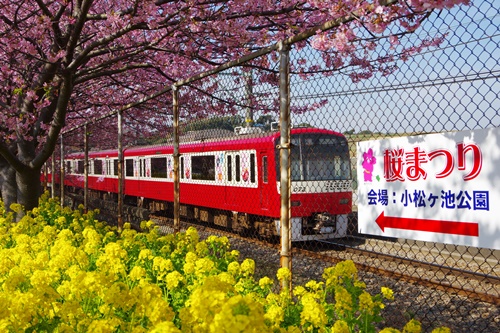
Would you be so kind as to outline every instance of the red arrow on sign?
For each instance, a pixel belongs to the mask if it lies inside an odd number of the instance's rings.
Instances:
[[[421,231],[469,236],[479,236],[479,232],[478,223],[470,222],[445,221],[439,220],[421,219],[385,216],[383,211],[375,221],[384,233],[384,228],[402,229],[406,230]]]

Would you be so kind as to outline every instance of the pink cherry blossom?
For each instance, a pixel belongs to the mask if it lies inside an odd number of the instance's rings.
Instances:
[[[411,0],[382,7],[378,1],[348,0],[325,1],[315,0],[298,1],[240,0],[207,1],[129,0],[88,1],[60,0],[18,1],[0,0],[0,108],[0,153],[22,177],[36,175],[55,149],[61,131],[124,107],[170,86],[175,82],[192,76],[305,31],[315,31],[319,25],[331,21],[343,21],[340,25],[296,45],[298,50],[311,46],[324,53],[323,63],[311,64],[303,60],[296,62],[294,69],[305,77],[311,72],[338,69],[348,65],[360,67],[352,75],[352,80],[357,81],[371,76],[376,70],[389,74],[394,67],[371,65],[373,54],[378,45],[374,35],[381,40],[389,38],[393,47],[400,46],[388,32],[396,26],[401,33],[416,31],[433,9],[447,9],[460,4],[467,4],[469,0]],[[232,103],[215,103],[212,109],[207,109],[206,97],[196,95],[193,89],[181,97],[190,113],[185,118],[234,112],[238,108]],[[253,60],[251,66],[262,69],[255,72],[256,81],[274,85],[278,84],[277,75],[265,69],[275,69],[278,53],[274,52],[269,56]],[[164,94],[128,111],[129,116],[140,118],[143,110],[157,110],[162,117],[172,100],[170,94]],[[26,184],[18,201],[30,209],[36,205],[39,187]],[[440,43],[442,36],[398,51],[403,57]],[[218,82],[192,83],[198,90],[215,91]],[[103,142],[113,142],[113,131],[109,130],[102,133]],[[277,106],[272,102],[260,106],[265,113]],[[106,119],[101,124],[116,126],[114,119]],[[304,112],[319,107],[320,103],[297,111]],[[140,132],[138,128],[128,130]]]

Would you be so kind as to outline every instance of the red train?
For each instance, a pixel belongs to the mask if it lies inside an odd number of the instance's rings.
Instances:
[[[238,232],[249,231],[265,236],[280,235],[280,200],[279,145],[280,139],[279,132],[254,133],[244,134],[244,129],[239,133],[210,130],[191,132],[181,138],[179,152],[181,216],[230,228]],[[343,237],[347,234],[347,217],[352,207],[352,190],[349,151],[346,138],[341,134],[333,131],[313,128],[292,128],[291,133],[291,215],[292,241],[299,241]],[[125,202],[155,211],[172,212],[174,195],[173,184],[173,145],[134,147],[124,149],[124,188]],[[89,151],[88,188],[104,198],[115,198],[118,191],[118,150]],[[80,191],[84,186],[84,153],[75,153],[65,156],[65,172],[64,185],[71,191]]]

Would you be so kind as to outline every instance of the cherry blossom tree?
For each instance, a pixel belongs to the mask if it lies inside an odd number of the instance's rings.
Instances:
[[[311,46],[324,53],[324,66],[333,69],[355,65],[358,69],[351,79],[358,80],[368,77],[375,71],[387,71],[391,66],[379,66],[383,62],[392,60],[390,52],[376,67],[369,59],[369,51],[375,48],[378,40],[390,38],[391,45],[397,45],[400,37],[415,31],[433,10],[447,9],[468,0],[413,0],[401,1],[379,0],[334,0],[273,1],[263,0],[182,0],[28,0],[20,1],[0,0],[0,154],[0,178],[2,195],[6,205],[16,201],[29,209],[37,207],[40,190],[40,169],[53,153],[62,129],[93,118],[154,93],[180,79],[186,78],[263,47],[295,35],[330,21],[335,23],[330,30],[322,31],[297,47]],[[168,104],[170,96],[166,94],[144,104],[142,108],[161,108]],[[397,52],[397,56],[403,57],[440,41],[436,39]],[[264,69],[269,65],[267,57],[252,62],[256,68]],[[304,73],[311,70],[304,60],[303,69]]]

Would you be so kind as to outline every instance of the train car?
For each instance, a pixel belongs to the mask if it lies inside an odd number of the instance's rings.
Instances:
[[[237,232],[253,232],[266,237],[280,235],[280,199],[279,132],[252,133],[246,134],[241,129],[238,134],[228,131],[203,131],[191,132],[181,138],[179,163],[180,175],[180,212],[183,217],[229,228]],[[314,128],[292,128],[291,133],[291,241],[300,241],[344,237],[347,231],[347,217],[352,207],[352,188],[349,152],[346,138],[341,134],[333,131]],[[174,194],[173,173],[173,145],[166,144],[161,146],[131,147],[124,149],[124,194],[126,204],[146,208],[153,212],[171,213],[173,209]],[[104,199],[115,199],[118,192],[118,152],[114,150],[89,152],[88,188]],[[65,156],[65,172],[64,183],[69,191],[80,191],[84,186],[83,166],[84,153],[76,153]]]

